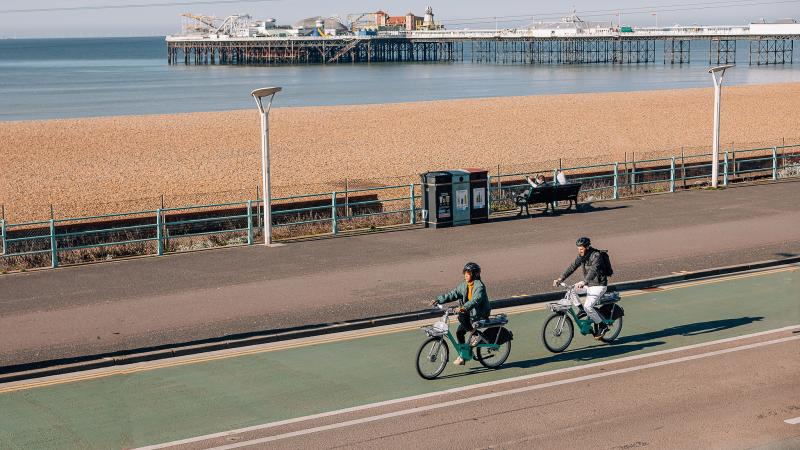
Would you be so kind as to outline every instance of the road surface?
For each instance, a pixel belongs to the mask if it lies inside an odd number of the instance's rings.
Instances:
[[[540,304],[508,310],[514,337],[510,359],[500,370],[485,370],[473,361],[462,367],[450,365],[439,380],[427,381],[418,377],[413,366],[416,350],[425,337],[416,324],[404,324],[59,376],[0,385],[0,448],[126,448],[150,446],[200,449],[240,445],[249,448],[407,448],[410,442],[421,448],[574,448],[580,445],[595,448],[796,448],[800,434],[800,392],[800,308],[796,294],[800,288],[800,265],[623,293],[624,327],[618,342],[610,346],[579,335],[565,354],[549,354],[539,342],[540,327],[547,313]]]

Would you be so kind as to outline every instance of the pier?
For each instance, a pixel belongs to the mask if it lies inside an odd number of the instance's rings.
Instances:
[[[730,27],[593,28],[572,30],[542,29],[507,30],[427,30],[378,32],[374,35],[237,37],[219,35],[205,36],[170,35],[166,38],[168,63],[271,65],[394,62],[451,62],[468,60],[477,63],[504,64],[639,64],[644,63],[689,64],[693,42],[708,41],[708,64],[746,63],[753,65],[793,64],[794,40],[800,40],[800,23],[773,28],[766,24],[754,24],[750,26]],[[748,61],[736,61],[736,48],[741,45],[749,46]]]

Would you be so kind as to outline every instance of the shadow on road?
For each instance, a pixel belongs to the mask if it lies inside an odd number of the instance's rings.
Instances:
[[[739,318],[714,320],[676,326],[657,331],[649,332],[635,335],[623,336],[616,340],[614,344],[624,344],[638,342],[644,342],[674,336],[693,336],[721,331],[761,321],[764,317],[741,317]]]
[[[760,321],[764,317],[742,317],[730,319],[724,319],[686,324],[668,328],[662,330],[621,337],[610,344],[603,344],[587,347],[546,357],[508,363],[495,370],[501,370],[511,368],[531,368],[554,362],[575,361],[588,361],[614,357],[665,344],[661,339],[673,336],[694,336],[726,330]],[[478,367],[465,372],[450,374],[440,377],[441,379],[454,378],[482,373],[493,369]]]
[[[510,368],[528,368],[535,367],[554,362],[571,361],[587,361],[618,356],[656,346],[665,344],[663,342],[649,342],[640,344],[618,345],[610,346],[604,344],[600,346],[595,346],[569,351],[551,356],[507,363],[497,369],[487,369],[480,366],[465,372],[450,374],[438,377],[442,379],[455,378],[478,374],[489,371],[496,370],[502,370]]]
[[[491,222],[501,222],[525,219],[530,219],[552,217],[557,217],[563,214],[596,212],[607,211],[611,211],[621,209],[625,209],[629,207],[629,205],[606,206],[600,206],[598,207],[588,203],[584,203],[579,205],[577,208],[569,209],[564,208],[558,209],[554,212],[544,212],[544,208],[531,208],[531,213],[527,215],[523,213],[522,215],[516,214],[510,214],[506,216],[499,217],[491,219]]]
[[[588,361],[619,356],[664,344],[666,343],[662,341],[653,341],[634,344],[618,345],[605,345],[588,347],[553,355],[548,357],[513,362],[500,367],[503,368],[527,368],[534,367],[553,362],[572,361]]]

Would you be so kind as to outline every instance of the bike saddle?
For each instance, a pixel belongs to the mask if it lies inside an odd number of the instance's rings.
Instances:
[[[602,294],[604,295],[597,301],[595,305],[598,306],[605,304],[612,303],[616,302],[620,300],[620,296],[618,292],[614,292]]]
[[[484,328],[492,326],[497,326],[506,324],[508,321],[506,314],[496,314],[498,315],[491,316],[487,319],[484,319],[474,322],[473,326],[476,328]]]

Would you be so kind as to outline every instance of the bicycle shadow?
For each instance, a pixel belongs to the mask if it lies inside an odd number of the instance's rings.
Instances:
[[[465,372],[451,374],[440,376],[439,379],[455,378],[483,373],[491,371],[502,370],[512,368],[528,368],[535,367],[554,362],[575,361],[579,361],[583,362],[598,359],[609,358],[623,355],[629,353],[664,344],[666,342],[649,342],[645,343],[622,345],[615,345],[611,346],[604,344],[568,351],[550,356],[520,361],[509,362],[496,369],[489,369],[482,367],[473,368]]]
[[[610,345],[604,344],[582,348],[553,355],[546,357],[512,362],[504,365],[499,369],[508,368],[527,368],[534,367],[549,363],[570,361],[583,362],[620,356],[630,353],[665,344],[663,341],[655,341],[633,344],[628,344]]]
[[[618,338],[613,344],[617,345],[630,343],[647,341],[674,336],[693,336],[723,331],[763,320],[764,317],[747,317],[715,320],[682,325],[672,327],[657,331],[643,333],[635,335],[624,335]]]
[[[555,362],[564,362],[568,361],[583,362],[599,359],[611,358],[665,344],[661,339],[673,336],[694,336],[722,331],[764,320],[762,316],[752,317],[747,316],[738,318],[714,320],[676,326],[656,331],[627,336],[622,336],[610,343],[591,346],[561,353],[546,357],[506,363],[498,369],[489,369],[482,367],[476,367],[464,372],[445,375],[439,379],[455,378],[483,373],[488,371],[501,370],[512,368],[529,368]]]

